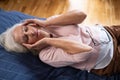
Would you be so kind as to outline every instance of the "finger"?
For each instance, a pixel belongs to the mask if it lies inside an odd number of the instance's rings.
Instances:
[[[34,20],[35,19],[27,19],[23,21],[30,22]]]
[[[33,45],[35,44],[30,45],[32,44],[27,44],[23,43],[23,47],[24,45],[27,49],[32,50],[30,49],[38,50],[39,48],[35,46]]]
[[[25,26],[31,23],[27,22],[23,22],[23,24],[21,25]]]
[[[33,18],[35,19],[26,19],[25,22],[35,22],[39,20],[40,19]]]
[[[39,26],[39,25],[35,23],[31,23],[27,25],[29,25],[30,26],[37,27],[41,27],[43,26]]]
[[[30,20],[25,21],[23,22],[23,26],[28,26],[26,25],[35,26],[33,27],[39,26],[36,21]]]
[[[45,21],[44,20],[34,19],[29,19],[24,21],[24,25],[33,24],[34,24],[39,27],[45,27]]]
[[[32,45],[24,43],[22,45],[29,49],[33,48],[32,47]]]
[[[26,19],[24,23],[28,23],[26,24],[33,23],[38,24],[39,22],[39,20],[37,19],[28,19],[27,21]]]
[[[30,21],[24,20],[22,23],[23,26],[25,26],[34,22]]]
[[[27,19],[22,22],[24,23],[22,24],[27,25],[31,23],[35,23],[34,19]]]

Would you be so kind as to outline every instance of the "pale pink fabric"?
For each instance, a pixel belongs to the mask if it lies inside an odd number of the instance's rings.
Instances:
[[[89,57],[89,53],[88,52],[86,53],[80,53],[73,55],[71,55],[63,51],[62,49],[53,47],[47,47],[46,49],[42,50],[39,56],[42,61],[52,66],[56,67],[60,67],[69,65],[73,65],[73,64],[81,62],[85,62]]]
[[[97,41],[99,42],[99,33],[96,33],[99,31],[97,31],[93,28],[85,26],[81,27],[79,27],[76,25],[70,25],[66,27],[62,26],[61,28],[61,26],[57,26],[57,27],[52,26],[47,30],[49,30],[54,33],[60,38],[70,39],[71,40],[78,41],[78,42],[86,44],[92,47],[94,49],[88,52],[80,53],[72,55],[69,54],[62,50],[63,49],[52,47],[53,46],[49,47],[48,47],[44,49],[39,53],[39,57],[43,62],[55,67],[71,66],[82,70],[86,70],[90,71],[94,66],[97,60],[99,52],[99,46],[94,46],[94,45],[90,37],[91,34],[96,40]],[[90,34],[89,35],[87,31],[89,31]]]

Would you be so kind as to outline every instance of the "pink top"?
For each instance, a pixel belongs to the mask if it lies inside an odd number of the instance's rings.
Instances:
[[[52,32],[56,35],[53,35],[56,37],[78,41],[78,42],[86,44],[92,47],[93,48],[92,50],[88,52],[80,53],[72,55],[68,54],[60,48],[58,48],[51,46],[44,49],[39,53],[39,57],[43,62],[55,67],[71,66],[75,68],[83,70],[87,70],[89,71],[93,68],[94,68],[95,65],[100,52],[100,45],[99,45],[101,42],[100,37],[101,37],[100,35],[101,31],[101,27],[97,27],[97,25],[91,27],[87,26],[82,26],[78,27],[78,25],[69,25],[67,26],[59,26],[53,27],[55,26],[50,26],[48,30],[51,32]]]

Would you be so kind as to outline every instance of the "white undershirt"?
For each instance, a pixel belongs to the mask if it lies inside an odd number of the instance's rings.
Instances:
[[[99,56],[96,63],[94,69],[100,69],[106,67],[111,61],[113,57],[113,41],[111,36],[106,29],[104,29],[104,27],[102,27],[101,25],[97,25],[102,28],[103,31],[102,30],[100,35],[100,39],[105,39],[104,37],[108,37],[108,40],[105,40],[106,42],[102,44],[100,44],[100,53],[99,53]],[[108,41],[108,42],[107,41]],[[106,43],[107,42],[107,43]]]

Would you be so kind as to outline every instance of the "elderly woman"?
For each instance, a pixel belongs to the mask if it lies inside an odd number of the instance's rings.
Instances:
[[[39,55],[40,60],[44,61],[43,62],[55,67],[71,66],[72,67],[83,70],[87,70],[87,71],[95,73],[99,75],[110,75],[115,74],[120,72],[120,57],[119,48],[120,34],[120,30],[119,26],[103,27],[102,25],[86,26],[77,26],[86,18],[86,14],[82,12],[78,11],[71,11],[57,16],[51,17],[44,21],[36,19],[32,19],[26,20],[22,23],[17,24],[0,35],[0,43],[7,51],[11,51],[23,53],[30,51]]]

